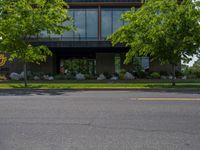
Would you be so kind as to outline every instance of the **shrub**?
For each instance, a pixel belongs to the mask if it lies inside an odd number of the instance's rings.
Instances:
[[[200,59],[198,59],[193,65],[192,67],[186,66],[182,66],[182,68],[184,75],[186,75],[190,78],[200,78]]]
[[[54,78],[56,80],[66,80],[67,78],[67,76],[63,74],[57,74],[59,75],[55,75]]]
[[[198,77],[196,75],[190,74],[186,76],[188,77],[186,78],[191,79],[196,79]]]
[[[45,74],[44,72],[34,72],[36,73],[31,73],[35,76],[43,77]]]
[[[28,71],[27,74],[28,79],[32,79],[31,80],[35,77],[33,76],[38,76],[41,80],[45,74],[46,75],[44,72],[34,72]]]
[[[119,75],[119,79],[122,80],[124,79],[124,75],[126,75],[124,73],[120,73]]]
[[[139,78],[146,78],[147,77],[147,73],[144,71],[139,71],[135,73],[136,77]]]
[[[125,74],[126,72],[126,70],[125,69],[121,69],[120,72],[121,73]]]
[[[119,77],[119,75],[116,71],[112,76]]]
[[[123,80],[124,78],[124,74],[125,76],[126,70],[125,69],[121,69],[119,75],[118,75],[120,80]]]
[[[89,80],[95,80],[96,78],[96,76],[91,74],[85,74],[85,78]]]
[[[184,75],[191,79],[200,78],[200,71],[199,67],[195,67],[194,66],[190,67],[187,67],[182,70],[183,74]]]
[[[164,71],[160,71],[160,75],[163,76],[168,76],[169,75],[168,72]]]
[[[183,72],[180,71],[176,71],[176,77],[182,77],[184,75]]]
[[[6,76],[4,75],[0,75],[0,80],[7,80]]]
[[[76,75],[76,73],[68,73],[66,76],[65,74],[66,78],[66,79],[70,80],[74,80]]]
[[[159,79],[160,77],[160,73],[156,72],[154,72],[150,74],[150,77],[154,79]]]
[[[106,79],[110,79],[112,76],[109,72],[105,72],[103,73],[106,78]]]
[[[192,68],[191,72],[190,76],[191,75],[195,78],[200,78],[200,71],[199,70],[195,70],[193,69]]]
[[[121,72],[119,75],[119,79],[122,80],[124,79],[124,75],[126,74]]]

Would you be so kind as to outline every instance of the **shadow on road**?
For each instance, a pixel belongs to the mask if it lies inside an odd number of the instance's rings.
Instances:
[[[0,96],[24,96],[45,95],[43,96],[48,95],[53,96],[66,95],[70,93],[78,92],[83,91],[110,91],[114,92],[121,91],[140,92],[148,93],[169,93],[188,94],[200,94],[200,90],[198,89],[155,89],[151,88],[153,89],[81,89],[77,90],[73,89],[0,89]]]
[[[63,95],[69,92],[76,92],[73,90],[65,90],[49,89],[0,89],[0,96],[27,96],[42,95],[40,96],[45,95],[50,95],[54,96],[59,95]]]

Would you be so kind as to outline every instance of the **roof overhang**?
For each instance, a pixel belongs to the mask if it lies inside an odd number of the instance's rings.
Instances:
[[[138,2],[68,2],[69,7],[99,7],[97,6],[106,7],[131,7],[136,6],[134,7],[139,7],[144,3]]]

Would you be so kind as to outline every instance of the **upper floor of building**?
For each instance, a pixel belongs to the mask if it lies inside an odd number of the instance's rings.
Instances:
[[[137,9],[141,6],[144,1],[145,0],[67,0],[68,3],[70,7],[69,10],[69,14],[72,16],[74,20],[73,24],[77,30],[73,31],[66,31],[61,35],[53,34],[49,34],[45,31],[42,32],[35,37],[31,38],[31,40],[38,41],[105,41],[107,37],[123,25],[126,23],[124,21],[120,19],[122,14],[129,10],[130,10],[131,7],[135,7]],[[103,5],[103,3],[107,3],[109,2],[113,3],[117,3],[120,4],[116,6],[110,5]],[[99,4],[97,5],[91,5],[92,2]],[[66,21],[66,22],[62,23],[66,25],[70,23]],[[122,3],[127,3],[130,5],[122,5]],[[76,5],[72,5],[75,4],[76,2]]]
[[[77,7],[75,8],[70,8],[69,11],[70,16],[72,16],[73,20],[73,24],[76,30],[72,31],[66,31],[61,35],[53,34],[49,34],[45,31],[41,32],[37,37],[30,38],[33,40],[46,41],[105,41],[106,38],[123,25],[126,23],[124,21],[120,19],[122,14],[129,10],[130,10],[131,7]],[[67,21],[62,24],[67,25],[70,23]]]
[[[99,7],[104,6],[111,6],[115,7],[128,6],[138,6],[138,7],[142,5],[145,1],[146,0],[66,0],[66,1],[70,6],[71,7],[82,7],[89,6],[87,7],[101,6]]]

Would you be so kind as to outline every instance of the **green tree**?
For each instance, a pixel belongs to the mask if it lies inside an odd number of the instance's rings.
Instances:
[[[138,56],[150,56],[151,59],[160,61],[160,63],[165,64],[171,64],[173,69],[172,73],[173,75],[172,84],[175,85],[175,67],[181,63],[181,60],[189,61],[188,56],[192,56],[195,54],[199,54],[200,40],[200,8],[199,10],[200,2],[192,2],[192,0],[183,0],[182,2],[175,0],[148,0],[137,12],[134,8],[122,15],[122,19],[126,21],[126,24],[120,28],[114,33],[109,37],[113,45],[120,43],[124,43],[126,47],[131,47],[126,56],[125,64],[131,62],[133,57]]]
[[[200,59],[196,60],[198,61],[194,61],[196,62],[192,65],[194,66],[189,67],[189,65],[184,71],[184,73],[190,77],[200,78]]]
[[[34,46],[27,38],[36,36],[45,30],[49,34],[62,34],[65,30],[69,30],[73,29],[71,24],[72,18],[68,14],[68,6],[64,0],[11,0],[13,1],[7,0],[0,0],[0,51],[6,52],[10,54],[10,60],[19,59],[23,62],[24,66],[24,76],[25,86],[27,86],[27,68],[26,70],[27,63],[38,63],[46,61],[47,56],[51,56],[52,54],[48,47],[44,45]],[[68,26],[62,23],[68,20]]]

